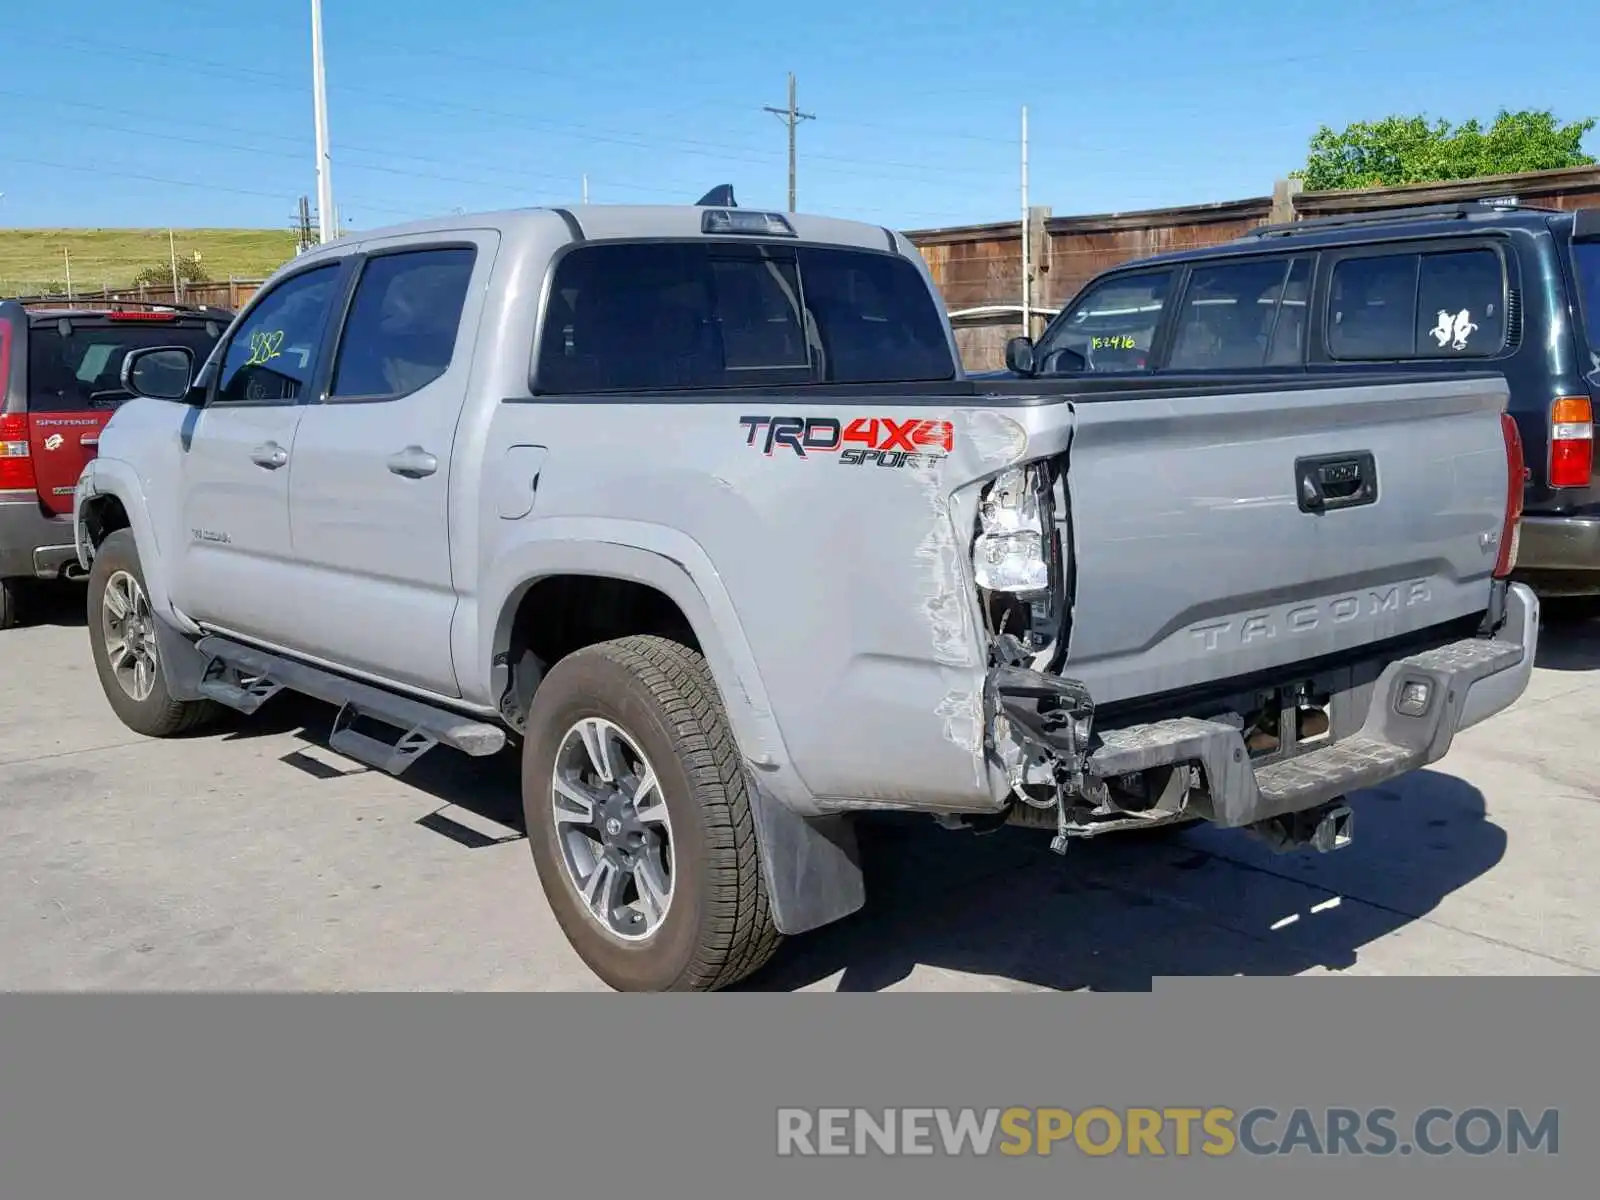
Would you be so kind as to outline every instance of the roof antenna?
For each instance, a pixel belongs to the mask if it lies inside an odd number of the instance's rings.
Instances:
[[[737,207],[731,183],[718,186],[710,191],[697,202],[697,207],[708,207],[731,208]]]

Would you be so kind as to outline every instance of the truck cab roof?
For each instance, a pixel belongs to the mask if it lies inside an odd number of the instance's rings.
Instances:
[[[324,255],[346,252],[355,245],[377,240],[472,229],[490,229],[506,235],[541,232],[554,220],[564,224],[573,241],[637,240],[648,239],[782,237],[802,242],[850,246],[903,253],[911,244],[886,227],[828,217],[735,207],[717,208],[692,205],[579,205],[560,207],[533,207],[431,218],[348,234],[306,253],[296,263]]]

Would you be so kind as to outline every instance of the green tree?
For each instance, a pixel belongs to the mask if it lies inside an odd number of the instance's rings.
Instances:
[[[170,258],[160,260],[139,270],[132,280],[134,286],[145,285],[153,287],[171,287],[173,279],[173,268]],[[209,282],[209,277],[197,257],[191,258],[179,257],[176,265],[179,280],[186,285]]]
[[[1323,125],[1311,140],[1306,168],[1293,173],[1307,192],[1389,186],[1591,165],[1597,160],[1583,151],[1582,140],[1598,123],[1593,117],[1561,124],[1551,111],[1500,111],[1487,130],[1475,118],[1454,126],[1447,120],[1396,115],[1374,122],[1355,122],[1339,132]]]

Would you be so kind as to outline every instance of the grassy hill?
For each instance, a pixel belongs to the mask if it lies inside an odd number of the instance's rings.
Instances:
[[[166,229],[79,228],[75,229],[0,229],[0,296],[59,289],[65,278],[64,250],[70,252],[73,286],[82,290],[127,286],[140,268],[169,262],[168,234]],[[210,279],[226,281],[230,275],[240,278],[260,278],[294,255],[296,239],[291,231],[267,229],[177,229],[173,231],[179,258],[191,258],[198,252],[201,266]]]

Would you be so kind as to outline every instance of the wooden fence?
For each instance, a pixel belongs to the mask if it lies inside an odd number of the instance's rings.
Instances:
[[[1096,274],[1124,262],[1157,253],[1213,245],[1235,239],[1261,224],[1385,209],[1506,197],[1528,205],[1569,209],[1600,205],[1600,168],[1580,168],[1374,190],[1302,193],[1285,180],[1276,185],[1273,195],[1205,205],[1090,216],[1057,217],[1036,213],[1030,237],[1035,270],[1030,307],[1052,311],[1068,303],[1077,291]],[[916,231],[906,235],[920,248],[951,312],[1009,305],[1008,311],[956,318],[957,338],[969,371],[1002,367],[1004,341],[1022,331],[1022,229],[1019,221]]]
[[[73,303],[97,306],[129,301],[157,304],[179,304],[197,307],[210,307],[237,311],[259,289],[264,279],[231,279],[224,281],[185,284],[176,290],[170,285],[159,287],[144,285],[124,288],[73,290],[70,297],[64,293],[21,297],[30,303],[51,302]]]

